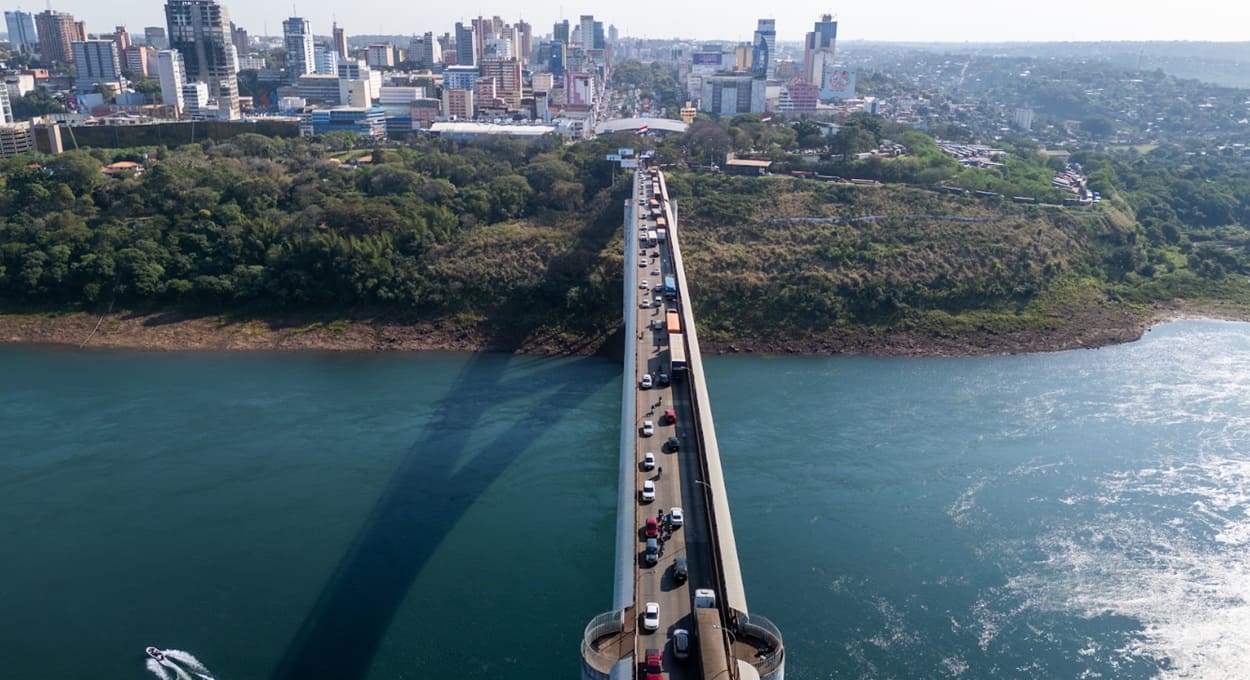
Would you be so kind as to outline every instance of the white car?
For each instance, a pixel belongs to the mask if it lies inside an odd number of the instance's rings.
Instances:
[[[640,382],[640,387],[643,389],[648,389],[652,388],[653,384],[652,377],[650,374],[644,374]]]
[[[653,421],[649,420],[644,420],[642,428],[642,435],[645,437],[651,437],[654,433],[654,425]]]
[[[656,463],[655,454],[652,452],[646,452],[643,459],[642,466],[644,470],[651,470],[655,468]]]
[[[640,308],[646,309],[651,307],[651,300],[644,298],[639,303]]]
[[[641,496],[643,502],[652,502],[655,498],[655,486],[653,481],[649,480],[644,480]]]
[[[647,290],[649,288],[649,284],[647,280],[642,280],[639,285],[639,288],[643,290]]]
[[[644,267],[648,266],[648,262],[644,259],[640,258],[639,263],[639,267]]]
[[[657,268],[656,268],[651,271],[651,275],[654,276],[659,276],[661,271]],[[641,265],[645,267],[645,264]]]
[[[672,526],[679,527],[683,525],[684,521],[683,509],[680,507],[672,507],[669,514],[669,521]]]
[[[643,626],[645,630],[650,631],[658,630],[659,626],[660,607],[658,603],[654,602],[646,602],[644,610]]]

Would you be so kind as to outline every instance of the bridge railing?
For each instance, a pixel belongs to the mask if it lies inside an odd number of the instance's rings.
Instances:
[[[624,629],[624,623],[625,609],[618,609],[599,614],[592,618],[585,629],[581,645],[581,652],[584,662],[596,670],[606,674],[621,658],[619,654],[611,654],[603,652],[595,646],[595,642],[609,636],[621,633]]]
[[[765,644],[755,659],[751,660],[751,664],[761,671],[761,675],[765,675],[772,670],[778,667],[784,659],[784,647],[782,643],[782,634],[775,624],[762,615],[755,614],[739,613],[738,620],[740,637],[756,638]]]
[[[700,401],[689,369],[683,382],[694,413],[694,430],[692,434],[701,480],[700,484],[708,517],[709,537],[713,560],[713,589],[717,597],[717,603],[722,625],[725,631],[736,630],[736,612],[729,607],[720,534],[714,506],[713,491],[709,482],[710,476],[707,460]],[[678,301],[690,314],[683,314],[687,333],[683,337],[687,357],[691,356],[687,339],[693,331],[693,308],[685,282],[684,271],[679,277],[675,271]],[[676,222],[667,193],[667,186],[662,173],[658,174],[669,225],[669,246],[672,252],[675,264],[679,263],[680,251]],[[731,680],[737,680],[739,676],[737,665],[734,661],[730,636],[726,635],[723,642]]]

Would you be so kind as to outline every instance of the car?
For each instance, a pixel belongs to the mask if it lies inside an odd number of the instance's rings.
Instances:
[[[670,378],[669,373],[661,371],[658,375],[657,381],[659,385],[665,387],[669,386],[670,382]]]
[[[651,307],[651,300],[647,298],[643,298],[639,304],[640,308],[646,309]]]
[[[644,267],[648,266],[648,262],[644,259],[640,259],[639,262],[639,267]],[[655,275],[654,272],[653,275]]]
[[[641,249],[639,252],[639,256],[642,257],[646,257],[647,253],[646,249]]]
[[[669,516],[669,521],[672,527],[681,527],[684,523],[684,517],[683,508],[675,506],[671,508]]]
[[[646,452],[643,457],[642,466],[643,469],[648,471],[654,469],[656,465],[655,454],[652,452]]]
[[[685,557],[677,557],[674,562],[673,571],[673,579],[677,584],[685,583],[688,577],[688,564]]]
[[[680,628],[674,630],[672,636],[674,657],[680,660],[688,659],[691,647],[691,641],[689,631]]]
[[[649,420],[644,420],[642,428],[642,435],[645,437],[651,437],[654,433],[654,425],[653,421]]]
[[[643,389],[648,389],[652,388],[653,384],[652,378],[650,374],[644,374],[640,381],[640,387]]]
[[[659,649],[651,648],[646,650],[645,655],[644,676],[645,680],[662,680],[662,654]]]
[[[661,419],[661,424],[674,424],[676,420],[675,410],[671,409],[667,409],[664,413]]]
[[[652,330],[656,330],[656,331],[665,329],[665,321],[660,319],[656,319],[651,323]],[[667,373],[660,373],[661,377],[667,379]],[[667,384],[666,382],[661,384]]]
[[[651,272],[652,277],[653,276],[659,276],[660,272],[659,268],[653,268]],[[642,266],[645,266],[645,263],[642,263]]]
[[[679,441],[677,437],[673,436],[668,438],[664,445],[664,450],[668,452],[677,452],[679,449]]]
[[[659,534],[659,524],[655,517],[647,517],[645,521],[644,530],[644,536],[648,538],[657,538]]]
[[[649,288],[649,284],[647,280],[642,280],[639,285],[639,288],[643,290],[647,290]]]
[[[650,502],[655,500],[655,485],[653,481],[645,479],[641,493],[641,498],[643,502]]]
[[[659,630],[660,605],[655,602],[646,602],[644,610],[643,626],[645,630],[650,631]]]
[[[644,562],[649,566],[653,566],[659,561],[659,547],[658,538],[645,538]]]

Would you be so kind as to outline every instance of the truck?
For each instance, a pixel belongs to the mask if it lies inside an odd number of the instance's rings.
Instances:
[[[667,228],[661,227],[656,230],[659,243],[665,243],[667,240]]]
[[[681,325],[680,316],[677,311],[667,311],[665,320],[667,333],[670,335],[681,335]]]
[[[714,591],[710,589],[704,588],[702,589],[696,589],[694,595],[694,606],[696,609],[707,608],[716,608],[716,599]]]
[[[670,372],[674,379],[685,374],[687,369],[687,365],[686,350],[684,342],[684,336],[681,334],[672,334],[669,336],[670,354]]]

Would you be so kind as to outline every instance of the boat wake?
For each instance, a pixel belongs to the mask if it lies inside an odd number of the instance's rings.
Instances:
[[[162,680],[217,680],[210,670],[193,655],[185,651],[173,649],[159,650],[161,658],[149,658],[146,663],[147,669],[154,675]]]

